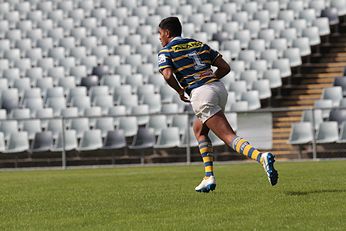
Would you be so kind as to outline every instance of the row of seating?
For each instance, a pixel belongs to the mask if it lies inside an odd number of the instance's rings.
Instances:
[[[305,122],[293,123],[291,133],[289,139],[289,143],[296,145],[301,145],[313,142],[315,136],[316,144],[335,143],[346,143],[346,121],[343,122],[340,129],[337,122],[333,121],[327,121],[319,124],[317,131],[315,133],[314,130],[315,130],[310,122]]]
[[[157,138],[153,128],[140,127],[134,136],[132,144],[128,146],[126,139],[126,133],[121,129],[109,130],[103,138],[102,131],[98,129],[84,131],[79,139],[78,134],[75,130],[67,130],[58,134],[57,138],[55,139],[52,131],[36,132],[30,145],[29,136],[26,131],[11,133],[7,141],[1,131],[0,134],[0,152],[5,153],[36,152],[56,152],[76,150],[79,151],[90,151],[100,149],[120,149],[125,148],[136,149],[153,148],[157,149],[172,148],[186,148],[187,146],[188,139],[190,139],[189,146],[192,147],[197,147],[198,143],[194,138],[193,132],[191,127],[181,135],[178,127],[169,127],[161,130]],[[217,138],[213,133],[211,138],[216,147],[224,144],[223,142]],[[188,134],[191,138],[187,138]]]
[[[103,117],[96,115],[91,115],[91,117],[81,117],[77,114],[73,114],[73,110],[65,111],[65,119],[50,118],[32,119],[24,118],[8,120],[0,120],[0,130],[5,136],[6,141],[11,134],[20,131],[28,131],[29,139],[33,139],[35,133],[47,130],[52,132],[54,137],[57,137],[64,129],[71,129],[76,131],[78,138],[81,138],[83,132],[91,129],[101,129],[103,138],[107,132],[116,128],[123,129],[126,137],[134,136],[138,128],[143,126],[153,128],[158,136],[161,130],[170,127],[179,127],[181,136],[185,131],[186,127],[192,126],[191,125],[192,120],[188,121],[188,115],[184,114],[179,114],[173,113],[165,115],[166,114],[148,116],[140,111],[136,111],[129,116],[124,115],[120,115],[119,111],[117,111],[118,115],[113,117]],[[234,130],[237,130],[237,113],[225,113]],[[2,114],[0,110],[0,116]],[[20,117],[21,115],[16,116]]]
[[[332,143],[337,141],[340,142],[346,142],[346,132],[345,128],[346,120],[346,98],[343,97],[342,87],[338,86],[333,86],[335,87],[324,88],[322,94],[321,99],[315,101],[314,106],[317,109],[311,110],[304,110],[301,119],[301,123],[292,124],[290,138],[289,142],[292,144],[303,144],[307,143],[306,139],[309,138],[309,143],[313,134],[306,130],[307,126],[310,126],[312,132],[312,129],[317,131],[317,143]],[[340,129],[340,136],[339,134]]]

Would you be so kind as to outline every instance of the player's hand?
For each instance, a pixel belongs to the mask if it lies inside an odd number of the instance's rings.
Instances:
[[[183,89],[181,89],[181,91],[180,89],[178,93],[179,95],[181,100],[185,102],[189,103],[190,101],[188,97],[187,98]]]

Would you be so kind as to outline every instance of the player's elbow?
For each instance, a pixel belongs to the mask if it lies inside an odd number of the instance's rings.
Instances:
[[[228,74],[231,70],[230,65],[228,63],[224,63],[224,65],[222,67],[223,72],[226,74]]]

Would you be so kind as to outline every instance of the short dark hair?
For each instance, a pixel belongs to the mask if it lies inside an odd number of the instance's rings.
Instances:
[[[182,26],[178,18],[179,17],[169,17],[162,20],[159,25],[159,28],[164,29],[170,30],[171,36],[175,37],[177,36],[181,36],[182,32]]]

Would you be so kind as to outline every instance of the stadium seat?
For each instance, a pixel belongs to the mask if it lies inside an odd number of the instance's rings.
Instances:
[[[71,125],[70,129],[75,130],[77,135],[77,138],[81,138],[82,137],[84,132],[89,130],[90,128],[89,123],[89,119],[87,118],[74,118],[72,119],[71,120]]]
[[[99,149],[103,147],[103,144],[101,134],[101,130],[87,130],[83,132],[81,139],[80,144],[78,148],[79,151],[90,151]],[[77,138],[78,136],[78,131],[77,133]]]
[[[64,151],[62,150],[69,151],[74,150],[78,148],[78,144],[77,140],[76,131],[74,130],[65,130],[64,133],[60,132],[55,143],[51,148],[50,150],[54,152],[59,152]]]
[[[153,148],[155,144],[156,140],[155,134],[154,133],[154,129],[151,128],[141,127],[138,130],[138,131],[134,138],[132,143],[129,147],[130,149],[139,150],[145,149],[148,148]]]
[[[340,101],[343,97],[342,87],[338,86],[333,87],[325,88],[324,88],[322,92],[321,100],[322,99],[329,99],[333,101],[333,106],[339,106],[339,103]]]
[[[52,108],[40,108],[42,109],[37,109],[34,113],[34,117],[38,119],[40,119],[41,123],[41,127],[44,129],[46,129],[48,125],[48,119],[53,117],[53,112]]]
[[[248,110],[255,110],[261,108],[261,105],[259,96],[259,92],[257,91],[251,90],[253,91],[243,92],[241,95],[241,100],[243,101],[247,101],[248,103]]]
[[[7,147],[5,151],[5,153],[17,153],[24,152],[29,150],[29,143],[28,136],[27,132],[23,132],[23,131],[21,132],[11,133],[9,138],[8,141]]]
[[[339,139],[338,128],[338,123],[334,121],[330,121],[326,122],[322,122],[319,126],[316,136],[316,143],[334,143]]]
[[[56,97],[52,98],[48,98],[47,101],[46,106],[52,108],[55,116],[59,116],[61,112],[62,109],[66,108],[66,99],[63,97]]]
[[[137,118],[137,122],[139,126],[142,125],[146,125],[149,121],[149,116],[146,116],[146,114],[149,114],[149,106],[144,104],[136,106],[135,106],[131,108],[131,114],[136,116]]]
[[[318,17],[321,16],[321,12],[326,8],[326,2],[323,0],[312,0],[314,1],[309,1],[309,8],[314,9],[316,13],[317,18]]]
[[[319,109],[315,110],[314,111],[314,120],[313,117],[313,115],[312,110],[304,110],[302,115],[301,120],[303,122],[308,122],[313,123],[313,120],[316,122],[315,123],[313,127],[316,129],[318,129],[319,125],[323,122],[322,110],[317,110]]]
[[[165,115],[153,115],[149,117],[149,121],[148,122],[147,127],[155,129],[154,130],[154,132],[157,137],[159,135],[161,130],[167,128],[168,126],[167,119]]]
[[[345,98],[346,94],[346,78],[345,76],[343,77],[336,77],[334,80],[334,84],[332,85],[337,86],[338,86],[342,88],[343,95]]]
[[[17,133],[19,131],[18,122],[15,120],[4,120],[6,121],[2,121],[0,125],[0,131],[4,134],[5,140],[8,140],[12,133]]]
[[[240,100],[241,98],[242,93],[246,92],[247,90],[247,85],[245,81],[238,81],[234,82],[230,87],[229,90],[235,93],[236,100]]]
[[[42,109],[43,109],[44,105],[42,98],[27,98],[29,99],[24,99],[23,104],[26,108],[30,109],[32,115],[33,115],[38,111]]]
[[[257,73],[255,70],[247,70],[243,71],[240,75],[240,81],[245,81],[247,86],[247,90],[250,90],[252,87],[253,82],[254,82],[258,80]]]
[[[165,148],[171,148],[178,147],[180,144],[180,140],[179,129],[176,127],[170,127],[161,130],[156,143],[154,146],[154,148],[158,149]]]
[[[1,99],[1,108],[5,109],[9,111],[13,109],[18,107],[19,105],[19,94],[17,89],[8,89],[3,91],[2,90]]]
[[[5,142],[4,135],[1,131],[0,134],[0,153],[5,152],[6,148]]]
[[[241,30],[236,32],[235,31],[234,38],[240,41],[241,43],[241,48],[243,49],[247,48],[248,44],[251,39],[251,34],[249,30]]]
[[[48,131],[43,131],[45,132],[38,132],[35,134],[34,139],[32,143],[31,150],[33,152],[41,152],[50,151],[53,145],[53,137],[52,132]]]
[[[303,37],[307,37],[309,40],[310,45],[313,46],[320,44],[321,42],[319,31],[318,27],[310,27],[303,30],[302,35]]]
[[[327,9],[323,9],[321,13],[321,17],[327,17],[329,20],[329,24],[332,26],[339,24],[338,10],[335,8],[325,8]]]
[[[240,75],[244,70],[245,72],[245,65],[246,65],[244,61],[238,60],[236,61],[234,61],[230,63],[231,70],[235,73],[235,78],[237,81],[240,77]]]
[[[106,136],[108,131],[114,130],[114,127],[112,126],[114,123],[113,118],[111,117],[103,117],[101,118],[97,118],[96,121],[95,125],[95,129],[99,129],[101,132],[102,137],[104,137]]]
[[[343,16],[346,15],[346,1],[344,0],[331,0],[330,2],[330,6],[335,8],[338,9],[338,14],[339,16]]]
[[[296,67],[301,65],[302,63],[302,61],[299,48],[289,48],[283,51],[283,58],[284,58],[288,59],[291,67]]]
[[[137,118],[133,116],[129,117],[120,117],[119,120],[119,124],[118,128],[124,130],[124,133],[125,137],[132,137],[135,135],[136,135],[138,129],[137,122]]]
[[[302,122],[298,123],[293,123],[292,126],[289,139],[289,143],[292,144],[306,144],[313,141],[313,136],[312,127],[311,123],[307,122]]]
[[[292,43],[292,47],[297,48],[300,50],[300,55],[302,56],[306,56],[311,54],[311,51],[309,39],[305,37],[295,39]]]
[[[333,101],[328,99],[319,99],[321,100],[316,100],[314,103],[314,107],[320,109],[321,109],[322,113],[323,120],[324,119],[325,119],[329,117],[330,111],[333,106]]]
[[[163,104],[161,110],[161,112],[165,114],[166,116],[168,126],[169,125],[171,125],[173,120],[173,115],[179,112],[179,108],[177,104],[173,103],[166,103],[168,104]]]
[[[271,94],[270,83],[268,79],[262,79],[264,80],[259,80],[252,83],[252,90],[255,90],[259,92],[259,98],[262,99],[266,99],[271,97]]]
[[[299,18],[304,19],[307,23],[308,26],[311,26],[316,19],[316,13],[314,9],[306,9],[302,10],[299,14]]]
[[[334,121],[338,122],[338,123],[340,127],[345,120],[346,122],[346,109],[340,109],[334,108],[330,111],[329,120],[330,121]]]
[[[93,117],[98,117],[102,116],[102,111],[101,107],[95,106],[85,109],[83,114],[84,116],[89,118],[89,123],[90,127],[95,127],[96,120],[97,119]],[[75,107],[76,111],[75,113],[77,114],[78,117],[78,109],[76,108]],[[107,111],[108,113],[108,110]],[[113,126],[113,123],[112,124]]]
[[[337,143],[346,143],[346,122],[343,122],[341,126],[340,135],[338,141],[337,139]]]
[[[292,72],[291,71],[290,63],[289,59],[284,58],[282,59],[274,60],[272,66],[273,69],[279,69],[280,71],[281,78],[285,78],[291,76]]]
[[[118,129],[116,130],[108,131],[105,139],[103,145],[102,149],[121,149],[127,147],[127,143],[125,137],[124,131],[120,129]]]
[[[13,109],[10,114],[11,115],[10,117],[14,119],[18,119],[19,120],[20,128],[23,121],[20,120],[23,119],[29,119],[31,115],[30,110],[31,109],[23,108],[15,108],[17,109]]]

